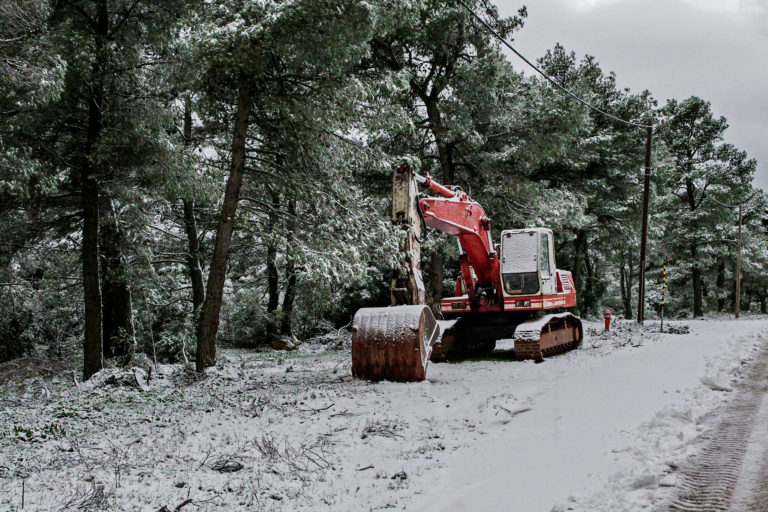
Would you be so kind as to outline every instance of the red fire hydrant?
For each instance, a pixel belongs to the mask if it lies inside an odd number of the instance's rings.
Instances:
[[[610,330],[611,322],[611,311],[609,310],[605,310],[604,317],[605,327],[605,331],[609,331]]]

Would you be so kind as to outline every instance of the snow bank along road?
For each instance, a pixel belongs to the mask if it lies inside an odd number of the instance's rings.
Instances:
[[[350,379],[348,347],[308,344],[292,354],[222,350],[219,366],[201,378],[181,365],[154,368],[149,386],[140,370],[126,382],[143,383],[139,388],[110,386],[112,372],[104,371],[87,383],[74,386],[70,374],[23,378],[23,370],[0,366],[0,510],[20,510],[23,481],[26,510],[95,510],[99,506],[113,510],[152,511],[184,505],[183,510],[363,511],[367,510],[557,512],[657,511],[685,495],[697,454],[707,454],[722,420],[718,412],[740,395],[734,390],[745,379],[768,336],[768,319],[689,321],[690,334],[659,334],[657,323],[641,329],[631,322],[619,324],[610,334],[591,323],[581,349],[539,363],[510,361],[503,342],[495,358],[430,366],[427,381],[418,384],[370,383]],[[743,449],[744,465],[733,493],[734,501],[755,504],[754,485],[764,470],[764,452],[749,447]],[[757,426],[749,434],[760,439]]]
[[[706,442],[702,451],[694,456],[681,467],[682,480],[671,500],[659,507],[659,511],[668,510],[687,512],[701,511],[768,512],[768,435],[768,384],[766,380],[768,373],[768,349],[763,348],[748,369],[744,378],[735,390],[736,396],[713,414],[710,422],[714,427],[702,436]]]

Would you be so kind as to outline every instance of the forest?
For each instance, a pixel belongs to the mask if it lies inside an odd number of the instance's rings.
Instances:
[[[304,340],[347,328],[357,308],[389,304],[389,284],[403,234],[390,223],[392,172],[404,162],[446,184],[459,185],[489,211],[495,236],[503,229],[542,226],[554,229],[558,267],[572,271],[579,294],[578,315],[599,316],[605,308],[631,319],[637,312],[640,231],[646,131],[588,109],[505,55],[498,40],[456,0],[163,0],[0,0],[0,363],[36,353],[81,364],[85,380],[105,366],[129,365],[142,354],[154,361],[195,363],[198,372],[215,364],[217,345],[292,347]],[[620,88],[613,73],[600,67],[599,56],[582,56],[558,44],[535,61],[546,74],[595,107],[639,125],[651,119],[654,127],[645,316],[655,317],[661,305],[662,267],[667,268],[666,315],[679,318],[731,312],[737,300],[743,311],[767,313],[768,197],[752,184],[757,162],[727,140],[727,118],[716,116],[706,98],[655,98],[652,91]],[[431,231],[423,245],[423,268],[429,304],[452,291],[458,271],[456,244],[447,236]],[[467,0],[467,5],[508,42],[525,27],[526,7],[505,19],[490,0]],[[737,298],[735,284],[739,205],[743,206],[741,293]]]

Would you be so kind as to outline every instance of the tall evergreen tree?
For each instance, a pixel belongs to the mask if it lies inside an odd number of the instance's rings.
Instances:
[[[517,141],[509,155],[509,165],[518,175],[518,185],[510,190],[518,205],[534,209],[535,216],[528,216],[528,221],[553,227],[558,238],[558,264],[572,271],[579,294],[579,310],[597,314],[610,278],[615,278],[623,284],[622,300],[626,313],[631,313],[632,272],[640,215],[641,185],[645,132],[637,127],[617,122],[574,101],[542,79],[535,78],[519,94],[524,114],[515,127]],[[539,60],[541,69],[596,107],[637,123],[644,123],[653,107],[653,100],[648,92],[634,94],[617,88],[613,74],[604,72],[593,57],[587,55],[579,62],[574,54],[557,45]],[[611,275],[618,268],[618,276]]]
[[[671,166],[661,180],[665,202],[665,226],[670,235],[666,237],[668,253],[673,254],[679,263],[686,266],[691,285],[691,312],[695,318],[704,315],[704,275],[716,261],[714,246],[723,244],[716,228],[724,215],[733,216],[732,209],[722,206],[735,204],[749,195],[751,181],[755,171],[756,162],[747,158],[744,153],[723,142],[728,125],[724,117],[716,118],[712,113],[710,104],[695,96],[680,102],[671,99],[660,112],[664,117],[658,133],[670,154]]]
[[[130,358],[134,348],[130,283],[124,253],[130,244],[119,218],[121,207],[130,201],[123,197],[129,186],[139,183],[156,170],[156,165],[167,153],[163,99],[153,91],[152,67],[164,58],[163,45],[171,34],[169,30],[183,7],[182,0],[165,2],[161,8],[142,3],[116,0],[56,1],[49,22],[51,36],[66,66],[65,86],[60,99],[37,113],[35,126],[29,127],[37,154],[46,159],[46,171],[59,190],[58,197],[51,205],[59,212],[60,228],[77,229],[71,222],[73,211],[80,219],[82,276],[85,316],[83,378],[88,378],[101,368],[103,354]]]
[[[415,154],[422,164],[422,171],[436,171],[437,178],[445,184],[459,184],[458,168],[470,166],[469,152],[463,153],[460,147],[471,143],[481,130],[482,120],[470,115],[473,108],[482,108],[478,102],[495,96],[500,82],[497,78],[488,81],[472,79],[472,75],[505,75],[509,67],[499,56],[498,44],[484,27],[480,26],[462,5],[442,0],[423,0],[421,1],[396,3],[388,14],[388,22],[371,43],[374,65],[398,74],[407,85],[407,94],[402,96],[416,131],[411,152]],[[521,7],[516,16],[502,18],[493,4],[484,0],[469,3],[470,7],[481,10],[488,23],[503,37],[508,37],[523,25],[526,9]],[[438,311],[443,288],[443,246],[439,245],[432,253],[430,265],[431,274],[428,284],[428,300],[434,310]],[[457,88],[462,88],[466,102],[456,99]],[[470,100],[467,87],[470,83],[475,92]]]
[[[217,229],[205,298],[197,325],[197,369],[201,371],[215,363],[215,340],[218,329],[228,260],[241,188],[247,168],[249,138],[259,141],[253,125],[254,116],[269,116],[281,113],[279,100],[285,87],[310,97],[323,87],[340,87],[347,73],[363,58],[369,36],[361,27],[371,26],[371,11],[366,4],[346,1],[326,2],[307,0],[285,5],[271,4],[245,4],[223,0],[208,6],[197,24],[196,39],[203,70],[201,87],[212,106],[216,105],[233,116],[230,170]],[[305,30],[310,25],[321,28],[313,31]]]

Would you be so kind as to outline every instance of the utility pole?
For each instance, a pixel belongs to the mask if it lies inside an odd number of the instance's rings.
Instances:
[[[651,157],[653,126],[653,117],[648,117],[645,162],[645,169],[643,199],[642,224],[639,275],[639,295],[637,320],[638,324],[642,325],[644,321],[645,276],[646,262],[647,241],[650,179],[651,171]]]
[[[738,247],[737,254],[735,291],[734,306],[734,312],[735,318],[739,318],[740,314],[741,284],[741,268],[742,246],[742,213],[743,205],[741,202],[738,207],[738,241],[737,245]]]
[[[664,325],[665,301],[666,288],[667,274],[667,268],[666,263],[663,267],[662,285],[661,298],[660,324],[660,332],[664,333],[663,329]]]

